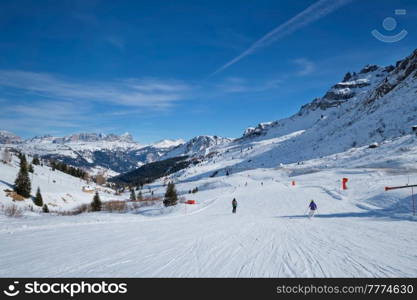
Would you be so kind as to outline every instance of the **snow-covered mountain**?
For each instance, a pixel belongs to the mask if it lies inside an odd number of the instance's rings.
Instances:
[[[153,147],[158,148],[169,148],[178,146],[185,143],[186,142],[182,139],[173,140],[171,139],[164,139],[152,144]]]
[[[133,148],[139,148],[143,146],[133,141],[133,137],[128,133],[119,136],[114,134],[80,133],[78,133],[63,137],[55,137],[50,135],[40,136],[35,137],[25,141],[25,144],[30,145],[44,145],[48,144],[51,145],[48,150],[51,148],[59,148],[60,145],[71,145],[74,150],[87,150],[103,149],[126,148],[126,149]],[[39,147],[40,149],[43,147]]]
[[[262,140],[279,137],[292,133],[299,132],[296,136],[277,145],[277,159],[285,163],[309,159],[344,151],[353,147],[362,146],[411,133],[411,128],[417,121],[417,103],[416,99],[417,83],[417,50],[411,55],[394,66],[381,67],[370,64],[357,73],[347,73],[342,81],[336,84],[322,97],[314,100],[300,109],[299,113],[287,119],[269,123],[260,124],[255,128],[247,129],[241,140],[246,141]]]
[[[153,162],[153,164],[148,164],[140,168],[113,178],[112,181],[120,183],[128,183],[137,185],[140,183],[152,181],[157,178],[171,174],[188,167],[192,163],[196,165],[199,161],[216,154],[210,150],[216,147],[224,146],[231,142],[231,139],[214,136],[198,136],[188,141],[173,148],[168,148],[168,152],[163,152],[161,148],[156,148],[152,146],[141,149],[137,151],[138,154],[143,152],[143,156],[142,159],[146,159],[149,162]],[[159,146],[166,145],[166,142],[156,144]],[[167,144],[170,146],[172,142]]]
[[[9,132],[2,131],[0,134],[0,143],[19,150],[30,155],[37,155],[41,157],[57,159],[74,166],[84,168],[88,170],[92,173],[103,173],[115,175],[134,169],[144,164],[160,159],[163,155],[184,142],[183,140],[163,140],[151,145],[143,145],[134,141],[131,135],[127,133],[120,135],[96,133],[78,133],[63,137],[58,137],[49,135],[39,136],[25,140]]]
[[[417,49],[411,55],[392,66],[382,67],[374,65],[367,65],[360,71],[346,74],[341,81],[333,85],[324,95],[301,107],[298,113],[290,117],[276,121],[263,123],[246,129],[241,137],[230,142],[211,147],[209,151],[216,154],[205,158],[202,164],[195,166],[190,166],[190,170],[182,171],[177,175],[184,179],[197,178],[197,173],[207,177],[213,174],[224,174],[226,169],[230,172],[269,167],[277,167],[290,164],[303,164],[307,161],[327,157],[334,159],[343,157],[352,162],[347,153],[356,153],[362,157],[366,154],[370,165],[375,165],[372,160],[371,153],[367,153],[368,146],[374,143],[385,145],[391,154],[398,146],[398,139],[402,138],[401,143],[412,143],[408,147],[413,148],[415,137],[412,127],[417,124]],[[361,159],[362,164],[367,162]]]
[[[350,106],[368,96],[369,92],[375,89],[392,70],[393,66],[385,67],[380,67],[373,65],[368,65],[359,72],[347,73],[344,77],[342,81],[334,85],[327,91],[323,97],[316,98],[311,102],[302,106],[299,112],[291,117],[277,121],[259,124],[255,127],[251,127],[245,130],[242,139],[253,138],[257,136],[274,135],[278,136],[292,131],[308,129],[314,125],[319,121],[325,120],[334,114],[344,103],[344,107]],[[333,119],[327,121],[327,123],[332,123]],[[322,122],[318,125],[324,125]]]
[[[185,143],[182,139],[175,140],[169,139],[162,140],[149,145],[143,145],[135,142],[130,134],[126,133],[122,135],[90,133],[78,133],[63,137],[57,137],[49,135],[35,137],[30,139],[24,140],[10,133],[2,132],[2,139],[0,144],[7,144],[11,147],[19,150],[30,155],[37,155],[41,157],[57,159],[71,165],[84,168],[93,173],[105,173],[111,175],[115,175],[133,170],[145,164],[164,159],[180,156],[191,156],[193,157],[206,155],[211,147],[220,145],[231,141],[231,139],[223,138],[215,136],[198,136]]]
[[[104,168],[118,173],[134,168],[140,163],[129,154],[145,146],[135,142],[130,134],[117,135],[113,134],[79,133],[64,137],[44,136],[40,136],[29,139],[12,146],[26,153],[32,155],[37,155],[42,157],[58,159],[68,164],[78,167],[82,167],[88,169],[94,173],[100,171]]]
[[[7,131],[0,130],[0,144],[14,144],[21,143],[22,141],[22,139],[14,134]]]
[[[187,142],[176,147],[166,154],[163,158],[168,158],[181,156],[185,155],[195,157],[204,156],[210,153],[212,148],[223,146],[231,142],[233,139],[216,136],[208,136],[198,136],[193,138]]]

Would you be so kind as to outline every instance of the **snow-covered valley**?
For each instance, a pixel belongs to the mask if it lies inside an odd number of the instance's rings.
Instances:
[[[198,202],[193,205],[181,203],[171,209],[156,205],[140,211],[117,214],[105,212],[87,213],[75,216],[30,213],[20,218],[0,217],[0,276],[115,277],[400,277],[414,277],[417,273],[415,226],[416,220],[412,215],[411,191],[407,189],[385,192],[384,187],[415,183],[417,172],[414,168],[394,167],[340,167],[316,168],[318,161],[311,161],[304,164],[273,168],[258,168],[214,177],[200,176],[187,180],[176,179],[179,195]],[[307,218],[307,207],[312,198],[318,204],[318,213],[311,219]],[[162,179],[144,188],[150,188],[159,196],[165,192]],[[212,167],[200,164],[191,171],[204,173]],[[231,201],[235,197],[238,201],[237,214],[232,214]],[[342,177],[349,177],[348,190],[341,190]],[[188,190],[198,186],[200,191],[195,194],[188,194]],[[89,195],[77,201],[89,201],[93,195]],[[351,154],[348,159],[339,159],[346,162],[353,159]],[[357,161],[364,159],[361,153]],[[128,199],[127,193],[120,198]],[[329,156],[325,160],[334,161]]]
[[[91,202],[94,192],[99,192],[104,204],[110,200],[129,201],[129,191],[116,195],[114,190],[70,176],[47,166],[35,166],[31,175],[32,195],[39,186],[51,213],[42,213],[40,208],[33,208],[32,199],[13,201],[9,194],[19,169],[16,156],[9,163],[0,162],[0,203],[3,209],[13,204],[24,210],[20,218],[0,217],[0,276],[15,277],[49,277],[231,277],[417,277],[417,257],[416,218],[413,214],[414,189],[408,188],[385,191],[385,187],[417,185],[417,103],[415,99],[417,84],[417,51],[393,66],[383,67],[368,65],[357,73],[347,73],[342,81],[332,86],[324,96],[304,105],[298,113],[288,118],[248,128],[241,137],[234,139],[211,136],[199,136],[187,141],[166,141],[145,147],[133,142],[129,136],[74,135],[61,141],[54,138],[54,142],[24,141],[10,134],[3,134],[3,148],[15,148],[30,155],[49,154],[54,151],[67,158],[76,153],[85,160],[96,150],[111,151],[101,160],[107,162],[121,153],[134,153],[117,161],[116,168],[129,159],[130,167],[165,158],[185,157],[191,162],[179,171],[165,173],[163,177],[143,186],[143,195],[163,199],[167,182],[174,182],[180,198],[178,205],[164,208],[162,201],[121,213],[88,212],[64,217],[61,212]],[[318,210],[312,219],[307,217],[310,200],[317,202]],[[232,214],[232,198],[238,201],[237,214]],[[342,178],[347,178],[348,189],[342,189]],[[195,200],[196,204],[186,204],[186,200]]]

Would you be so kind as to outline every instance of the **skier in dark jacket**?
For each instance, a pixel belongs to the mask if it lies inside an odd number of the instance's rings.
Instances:
[[[232,205],[233,209],[232,212],[235,213],[236,213],[237,203],[236,199],[234,198],[232,201]]]
[[[311,200],[310,204],[309,205],[310,210],[309,214],[309,218],[312,218],[314,215],[317,209],[317,206],[315,202],[313,201],[315,200]]]

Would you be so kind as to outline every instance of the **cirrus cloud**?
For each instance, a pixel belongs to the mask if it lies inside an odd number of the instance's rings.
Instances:
[[[63,100],[79,100],[110,103],[115,105],[137,107],[152,109],[159,109],[169,107],[175,102],[182,100],[186,97],[186,92],[190,90],[191,86],[176,80],[162,80],[150,78],[140,79],[126,79],[103,82],[83,82],[63,79],[52,74],[17,70],[0,70],[0,87],[11,88],[45,97]]]

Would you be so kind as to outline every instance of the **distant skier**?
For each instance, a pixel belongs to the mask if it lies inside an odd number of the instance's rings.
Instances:
[[[237,202],[235,198],[232,200],[232,206],[233,208],[232,213],[236,213],[237,203]]]
[[[311,200],[310,204],[309,205],[310,210],[309,214],[309,218],[312,218],[314,215],[317,209],[317,206],[315,202],[313,201],[315,200]]]

